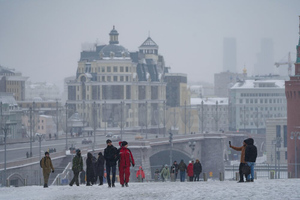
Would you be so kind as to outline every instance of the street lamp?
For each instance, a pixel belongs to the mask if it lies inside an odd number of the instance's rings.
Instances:
[[[2,127],[2,129],[4,133],[4,184],[2,185],[5,185],[6,177],[6,143],[7,133],[9,129],[10,124],[11,125],[15,125],[16,123],[9,120],[7,120],[4,127]]]
[[[44,135],[39,133],[35,135],[38,137],[39,145],[39,160],[41,160],[41,147],[42,137]],[[40,186],[41,184],[41,168],[39,171],[39,176]]]
[[[170,149],[170,166],[172,166],[172,158],[173,160],[172,156],[173,158],[172,154],[173,142],[172,143],[173,139],[173,133],[172,132],[168,133],[171,135],[169,135]]]
[[[191,139],[188,143],[190,148],[191,148],[192,152],[191,150],[191,158],[193,161],[193,156],[194,158],[193,153],[195,149],[196,142],[192,140]]]
[[[295,144],[295,178],[298,178],[297,171],[297,137],[299,141],[300,139],[300,132],[291,132],[290,140],[291,139],[293,140],[294,138]]]
[[[67,103],[65,104],[66,110],[66,150],[68,150],[68,137],[67,139],[68,135],[67,133],[68,131],[68,104]]]

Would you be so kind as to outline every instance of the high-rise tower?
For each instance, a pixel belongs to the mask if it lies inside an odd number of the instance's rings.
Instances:
[[[292,175],[292,177],[300,178],[300,150],[299,152],[300,146],[300,15],[299,18],[299,41],[297,47],[296,46],[297,52],[297,56],[295,66],[295,76],[290,76],[290,80],[285,82],[285,90],[287,101],[287,142],[288,170]]]
[[[223,71],[227,72],[228,71],[233,72],[231,73],[236,73],[236,61],[237,63],[236,54],[236,39],[234,38],[224,38],[223,41]]]

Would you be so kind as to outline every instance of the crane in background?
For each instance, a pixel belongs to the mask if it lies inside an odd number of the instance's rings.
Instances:
[[[275,65],[277,68],[282,65],[288,65],[288,75],[291,76],[292,70],[292,64],[295,62],[291,61],[291,52],[289,52],[288,55],[288,61],[286,62],[275,62]]]

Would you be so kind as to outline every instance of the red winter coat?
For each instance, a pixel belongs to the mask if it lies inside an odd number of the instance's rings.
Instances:
[[[130,166],[132,162],[133,167],[135,164],[131,151],[126,148],[127,147],[122,147],[120,150],[119,155],[120,161],[119,159],[120,167],[130,167]]]
[[[190,162],[187,168],[187,173],[189,177],[193,177],[193,164],[191,163]]]
[[[145,174],[141,166],[140,166],[138,171],[137,171],[136,175],[137,179],[140,174],[142,178],[145,179]]]

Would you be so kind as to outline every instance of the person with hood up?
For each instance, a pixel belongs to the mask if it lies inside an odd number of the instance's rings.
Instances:
[[[119,156],[119,164],[120,162],[119,171],[120,183],[124,188],[124,183],[127,188],[128,186],[129,179],[130,173],[130,169],[131,163],[134,168],[135,164],[133,156],[131,152],[127,147],[128,147],[128,143],[125,141],[123,141],[122,144],[122,148],[120,149]],[[125,175],[125,180],[124,178]]]
[[[86,186],[90,186],[94,184],[95,175],[94,172],[93,159],[93,155],[89,152],[87,153],[86,166],[86,173],[87,181]]]
[[[181,160],[178,166],[178,168],[180,172],[180,181],[183,182],[185,181],[185,175],[187,167],[183,160]]]
[[[96,183],[99,176],[99,182],[100,180],[99,186],[102,185],[103,185],[104,168],[104,164],[105,160],[102,154],[102,152],[99,152],[98,154],[98,158],[96,164],[95,177],[96,175],[95,182]]]
[[[117,148],[112,145],[112,141],[109,139],[106,141],[107,145],[107,146],[104,151],[104,157],[106,162],[106,166],[107,178],[108,187],[115,187],[115,183],[116,169],[116,163],[118,159],[118,152]],[[112,170],[112,181],[110,178],[110,173]]]
[[[202,166],[199,160],[200,159],[196,159],[196,162],[194,164],[194,169],[193,167],[194,173],[194,178],[195,176],[194,181],[199,181],[199,177],[201,172],[202,172]]]
[[[52,173],[54,173],[54,167],[53,167],[51,159],[49,155],[49,152],[45,152],[45,157],[42,158],[41,163],[41,168],[43,169],[44,183],[44,188],[47,188],[48,186],[48,182],[49,176],[52,170]]]
[[[193,168],[193,163],[194,162],[190,161],[187,167],[187,174],[189,178],[189,181],[192,182],[193,180],[194,175]]]
[[[145,179],[145,174],[143,170],[142,166],[140,166],[138,172],[137,170],[136,176],[139,182],[143,182],[143,179]]]
[[[241,155],[239,169],[240,180],[238,181],[239,183],[244,182],[243,176],[242,169],[246,164],[245,159],[245,151],[247,144],[247,140],[244,140],[243,142],[243,146],[239,147],[232,146],[230,141],[229,144],[230,148],[231,148],[237,151],[241,151]]]
[[[162,181],[164,182],[170,178],[170,171],[167,164],[164,165],[166,166],[162,169],[161,173]]]
[[[72,161],[72,168],[74,175],[74,176],[69,185],[73,187],[74,181],[78,187],[79,185],[78,176],[81,171],[83,171],[83,161],[81,156],[81,152],[80,149],[77,149],[76,152],[76,157],[75,155]]]
[[[251,138],[250,137],[247,141],[247,145],[245,151],[245,163],[246,161],[249,167],[250,165],[251,172],[251,176],[250,178],[250,173],[247,178],[247,182],[253,182],[254,180],[254,168],[257,156],[257,148],[254,144],[254,140]]]

